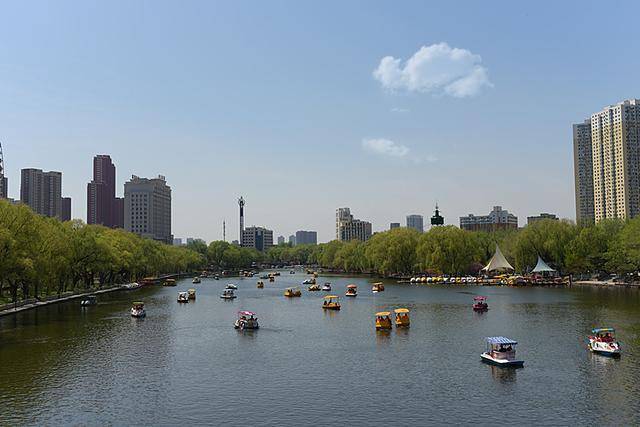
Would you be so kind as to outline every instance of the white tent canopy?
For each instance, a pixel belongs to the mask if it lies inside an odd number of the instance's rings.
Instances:
[[[498,270],[513,270],[515,269],[511,266],[502,253],[497,244],[496,246],[496,251],[494,255],[486,266],[481,270],[488,272]]]
[[[553,272],[557,271],[552,268],[538,255],[538,259],[537,263],[535,267],[532,271],[532,273]]]

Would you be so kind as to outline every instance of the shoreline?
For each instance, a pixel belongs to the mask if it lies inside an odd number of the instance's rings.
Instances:
[[[55,304],[85,297],[91,295],[98,295],[126,289],[122,284],[114,287],[102,289],[90,292],[85,292],[52,299],[44,301],[38,301],[11,308],[0,310],[0,317],[6,316],[48,305]]]

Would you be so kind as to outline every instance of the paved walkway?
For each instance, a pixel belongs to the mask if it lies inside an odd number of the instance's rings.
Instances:
[[[0,311],[0,317],[13,314],[24,311],[47,305],[54,304],[66,301],[83,298],[89,295],[97,295],[120,290],[124,289],[122,285],[119,285],[114,287],[97,290],[95,291],[78,294],[71,295],[63,297],[45,301],[41,301],[30,304],[28,304],[14,308],[7,309]]]

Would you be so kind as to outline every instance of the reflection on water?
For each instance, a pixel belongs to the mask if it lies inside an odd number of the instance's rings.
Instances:
[[[300,283],[306,276],[286,274],[259,290],[253,280],[238,281],[237,300],[227,301],[218,298],[227,281],[204,280],[197,286],[186,280],[174,288],[153,288],[100,296],[98,306],[81,308],[77,300],[0,319],[0,424],[73,424],[106,425],[158,424],[361,425],[384,424],[440,424],[493,423],[498,413],[502,423],[539,424],[553,413],[553,424],[589,422],[606,415],[606,424],[639,425],[637,397],[640,393],[640,291],[578,288],[571,289],[415,286],[385,282],[386,291],[376,294],[362,291],[357,298],[343,299],[341,311],[322,310],[323,292],[303,292],[302,298],[285,299],[283,289]],[[479,360],[486,336],[503,335],[517,340],[526,368],[519,371],[482,364]],[[584,340],[594,326],[614,326],[623,345],[623,356],[617,360],[588,353]],[[374,313],[402,307],[410,308],[411,328],[375,332]],[[261,322],[259,331],[233,329],[238,309],[254,310]],[[332,282],[333,292],[341,295],[349,282],[369,290],[371,279],[335,276],[318,280]],[[144,319],[130,318],[129,310],[132,300],[144,300],[148,316]],[[194,286],[197,290],[197,303],[177,304],[175,294]],[[490,310],[484,313],[471,310],[472,298],[478,294],[489,296]],[[389,404],[379,404],[382,397],[403,396]]]

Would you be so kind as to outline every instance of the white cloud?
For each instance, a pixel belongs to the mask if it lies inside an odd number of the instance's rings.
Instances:
[[[380,82],[384,88],[391,90],[403,90],[427,93],[444,93],[456,97],[467,97],[476,95],[484,87],[494,87],[489,80],[487,69],[483,66],[481,57],[465,49],[452,48],[445,42],[427,46],[423,46],[410,58],[403,64],[400,59],[389,56],[382,58],[377,68],[373,73],[374,78]]]
[[[362,142],[362,146],[365,150],[376,154],[388,156],[401,158],[406,156],[409,152],[409,148],[403,145],[397,143],[393,141],[385,139],[364,139]]]

